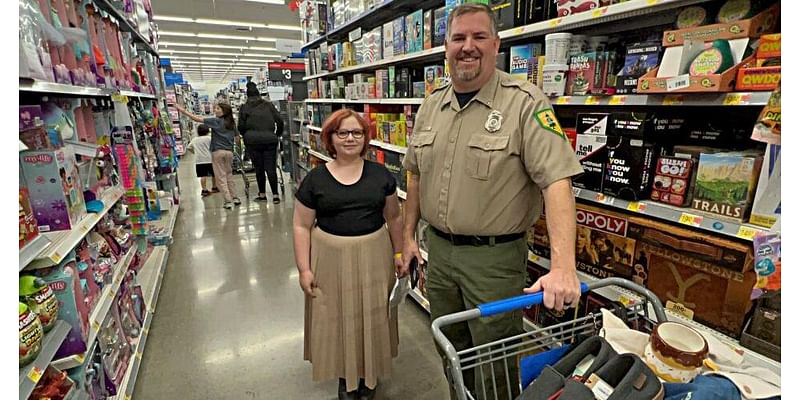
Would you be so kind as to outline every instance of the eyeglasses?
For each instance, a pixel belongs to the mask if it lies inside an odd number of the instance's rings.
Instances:
[[[364,136],[364,131],[362,130],[339,130],[337,131],[336,132],[336,136],[340,139],[347,139],[351,134],[354,139],[362,139]]]

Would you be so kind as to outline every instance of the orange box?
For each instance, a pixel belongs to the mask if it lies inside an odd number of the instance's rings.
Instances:
[[[778,85],[781,79],[781,66],[770,66],[768,67],[756,67],[748,68],[744,67],[739,69],[737,73],[736,90],[769,91],[774,90]]]
[[[719,39],[734,39],[752,37],[758,37],[766,33],[773,32],[776,26],[780,9],[780,3],[778,3],[750,19],[727,23],[707,25],[693,28],[665,31],[663,35],[662,46],[669,47],[681,45],[687,40],[708,42]]]
[[[715,74],[702,76],[689,76],[690,86],[675,90],[667,90],[667,83],[676,77],[669,78],[665,77],[661,78],[657,77],[657,69],[652,70],[640,78],[638,82],[638,93],[677,93],[700,92],[726,92],[733,91],[736,83],[737,72],[741,67],[750,63],[754,62],[754,57],[751,56],[738,64],[719,74]]]
[[[760,39],[758,48],[756,54],[756,58],[761,59],[776,58],[781,57],[781,33],[772,34],[762,35]]]

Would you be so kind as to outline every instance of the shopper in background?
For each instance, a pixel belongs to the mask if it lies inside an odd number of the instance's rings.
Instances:
[[[494,13],[486,5],[466,4],[454,8],[449,15],[445,45],[447,61],[451,69],[451,84],[435,90],[419,108],[411,146],[404,160],[404,166],[410,173],[405,214],[403,263],[408,266],[413,257],[421,258],[414,236],[420,216],[430,223],[427,287],[432,319],[495,300],[543,290],[545,307],[558,310],[579,304],[580,292],[575,267],[576,212],[570,179],[583,171],[556,119],[548,100],[538,88],[528,82],[515,80],[495,67],[500,42]],[[519,310],[444,328],[444,333],[459,350],[522,333],[522,312]],[[540,216],[544,200],[547,213],[547,224],[552,251],[551,271],[529,288],[525,289],[527,253],[526,232]],[[495,380],[487,373],[483,379],[488,398],[514,398],[519,391],[517,367],[511,364],[507,377],[502,362],[494,366]],[[481,399],[484,388],[471,373],[464,373],[465,382]]]
[[[279,141],[283,133],[284,125],[279,112],[272,103],[263,99],[255,83],[249,82],[247,86],[247,101],[241,108],[238,123],[238,129],[243,138],[248,153],[253,163],[259,191],[258,196],[254,201],[267,201],[265,182],[265,173],[268,178],[273,197],[273,203],[278,204],[280,200],[278,189],[276,160]]]
[[[311,171],[305,178],[297,191],[294,214],[294,247],[300,286],[306,295],[304,359],[311,361],[314,381],[339,378],[339,399],[373,398],[379,378],[391,373],[391,359],[397,355],[398,337],[396,312],[389,313],[388,298],[397,277],[407,276],[407,269],[402,264],[402,220],[396,190],[396,180],[383,165],[362,159],[369,143],[367,122],[352,110],[344,109],[332,113],[323,124],[322,139],[334,160]]]
[[[214,117],[205,118],[191,113],[180,106],[175,105],[179,111],[196,122],[205,124],[213,130],[210,145],[214,174],[217,184],[224,196],[225,202],[223,206],[227,209],[232,209],[234,205],[240,205],[241,201],[235,194],[235,188],[232,169],[234,140],[238,137],[231,107],[228,103],[220,102],[214,106]]]
[[[214,177],[210,147],[211,136],[209,136],[209,128],[204,124],[200,124],[197,129],[198,136],[193,139],[186,148],[195,155],[195,166],[196,176],[201,180],[201,196],[205,197],[211,194],[213,189],[213,185],[209,183]],[[212,178],[210,181],[208,177]]]

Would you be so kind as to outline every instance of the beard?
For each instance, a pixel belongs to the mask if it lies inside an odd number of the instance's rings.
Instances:
[[[460,53],[455,57],[454,70],[454,75],[458,80],[467,82],[475,79],[481,74],[482,60],[481,53],[475,52],[473,53]],[[477,60],[477,65],[473,66],[462,66],[460,60],[468,57],[473,58]]]

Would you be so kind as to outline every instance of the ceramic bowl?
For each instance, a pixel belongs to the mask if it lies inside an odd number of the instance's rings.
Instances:
[[[701,372],[704,360],[708,357],[708,345],[704,337],[691,327],[675,322],[665,322],[656,326],[651,334],[649,343],[645,350],[645,360],[650,367],[660,378],[668,382],[679,383],[688,383]]]

